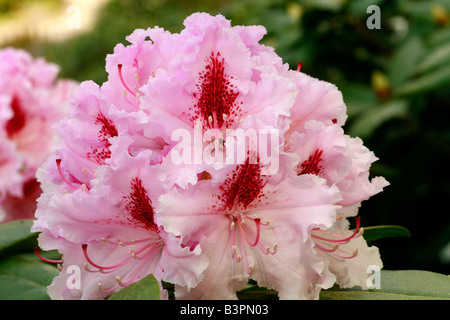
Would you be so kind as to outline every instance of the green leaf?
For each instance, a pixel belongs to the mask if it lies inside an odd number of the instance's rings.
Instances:
[[[408,110],[408,101],[404,100],[394,100],[384,104],[373,107],[359,114],[359,115],[350,125],[348,130],[350,135],[355,137],[356,136],[360,137],[361,139],[365,139],[371,136],[377,128],[385,122],[394,118],[401,117],[405,116]]]
[[[434,46],[439,46],[443,43],[446,43],[450,42],[450,28],[445,28],[437,30],[436,30],[431,34],[430,34],[428,39],[427,40],[428,45],[433,47]]]
[[[450,43],[447,43],[433,50],[423,58],[423,60],[417,66],[415,70],[414,70],[417,74],[426,72],[431,70],[440,66],[445,66],[449,63],[450,59]]]
[[[450,277],[446,275],[420,270],[402,270],[398,271],[386,270],[382,270],[380,274],[380,289],[361,290],[357,289],[341,289],[334,287],[328,290],[323,290],[320,295],[320,299],[325,300],[450,300]]]
[[[315,10],[323,10],[336,11],[340,9],[343,5],[343,1],[327,0],[303,0],[301,4],[306,8],[308,9]]]
[[[415,79],[407,82],[396,90],[394,93],[398,96],[404,96],[416,94],[434,90],[444,86],[450,84],[450,65],[445,67],[436,69],[431,72],[426,73]]]
[[[122,289],[113,295],[108,298],[108,300],[161,300],[160,289],[157,279],[153,275],[149,275],[139,281],[132,284]]]
[[[411,235],[408,229],[404,227],[395,225],[379,225],[381,226],[364,227],[364,239],[367,241],[371,241],[391,237],[407,237],[411,236]]]
[[[48,300],[47,287],[55,277],[59,275],[57,268],[47,263],[41,262],[24,254],[22,255],[16,255],[8,257],[3,257],[0,261],[0,300]]]
[[[431,10],[434,3],[434,1],[425,0],[419,1],[400,1],[399,6],[400,12],[415,19],[421,19],[432,22]]]
[[[37,244],[37,233],[31,233],[30,229],[34,220],[28,219],[26,220],[19,220],[13,221],[8,223],[0,224],[0,256],[9,254],[14,252],[14,253],[33,250],[33,249]]]
[[[424,47],[422,42],[419,37],[413,37],[408,39],[398,48],[390,61],[389,61],[386,72],[390,80],[391,84],[394,88],[400,85],[406,81],[412,74],[415,68],[423,55]]]
[[[347,113],[349,118],[353,118],[372,107],[376,106],[379,102],[371,87],[369,86],[357,83],[343,83],[338,85],[339,89],[342,93],[344,98],[345,103],[347,106]]]

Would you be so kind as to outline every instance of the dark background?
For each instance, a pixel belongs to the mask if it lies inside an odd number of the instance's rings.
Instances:
[[[288,1],[284,0],[233,1],[111,0],[101,10],[94,29],[62,42],[38,39],[32,36],[23,36],[6,45],[27,49],[35,56],[43,56],[61,66],[60,76],[80,80],[93,80],[100,84],[106,80],[105,58],[119,41],[126,44],[125,37],[137,28],[147,28],[157,25],[173,32],[180,32],[183,21],[192,12],[203,11],[213,14],[221,13],[231,20],[233,25],[264,25],[269,32],[262,43],[275,47],[278,54],[295,69],[298,61],[303,61],[302,71],[312,76],[336,84],[343,93],[349,116],[345,129],[349,135],[361,137],[369,149],[373,150],[379,159],[372,167],[371,174],[384,176],[391,184],[385,191],[364,202],[360,211],[363,226],[398,225],[406,227],[411,232],[411,237],[396,237],[372,241],[379,248],[386,269],[419,269],[449,274],[450,267],[450,205],[450,0],[433,1],[329,0]],[[0,16],[7,16],[35,1],[1,0],[0,5]],[[380,29],[368,29],[366,22],[374,12],[366,12],[370,4],[380,7]],[[57,0],[42,1],[64,10],[67,4]]]

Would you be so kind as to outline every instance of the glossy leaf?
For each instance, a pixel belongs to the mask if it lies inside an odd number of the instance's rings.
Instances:
[[[342,93],[347,107],[347,113],[349,118],[353,118],[357,116],[367,110],[375,106],[379,103],[377,98],[374,92],[371,87],[366,85],[355,83],[344,83],[337,86]]]
[[[442,28],[444,29],[436,30],[431,34],[427,40],[428,44],[431,46],[439,46],[443,43],[449,43],[450,41],[450,28]]]
[[[19,220],[13,221],[8,223],[0,224],[0,256],[3,255],[25,251],[32,251],[34,247],[37,243],[37,234],[29,232],[33,221],[34,220]]]
[[[374,280],[376,277],[373,272],[368,272],[368,279],[372,284],[376,285],[375,281],[379,281],[379,289],[362,290],[358,287],[347,289],[341,289],[336,284],[333,288],[326,290],[322,290],[320,294],[320,300],[433,300],[450,299],[450,277],[446,275],[427,271],[415,270],[381,270],[378,279]],[[246,288],[238,292],[238,297],[243,300],[262,299],[268,299],[272,300],[278,298],[276,291],[258,287],[256,284],[249,284]]]
[[[417,66],[415,70],[416,73],[421,73],[426,72],[434,68],[441,66],[446,66],[450,60],[450,43],[447,43],[433,50],[427,55],[424,58]]]
[[[403,83],[411,76],[417,65],[423,55],[424,51],[424,47],[422,41],[417,37],[413,37],[406,40],[396,51],[394,55],[387,65],[387,73],[393,87],[395,87]]]
[[[395,94],[398,96],[404,96],[422,93],[425,92],[435,90],[438,88],[443,87],[450,84],[450,66],[444,66],[446,67],[436,69],[431,72],[426,73],[415,79],[407,82],[396,90]]]
[[[320,295],[320,299],[325,300],[442,300],[450,300],[450,277],[446,275],[426,271],[414,270],[402,270],[396,271],[386,270],[382,270],[379,277],[380,283],[380,289],[359,290],[357,289],[341,289],[334,287],[328,290],[323,290]],[[368,272],[368,278],[372,275]]]
[[[391,237],[408,237],[411,235],[408,229],[404,227],[395,225],[379,225],[381,226],[364,227],[364,237],[366,241],[371,241]]]
[[[48,300],[47,287],[52,281],[54,277],[58,276],[59,272],[56,267],[38,260],[34,257],[27,254],[21,254],[0,258],[0,300]]]
[[[408,102],[404,100],[394,100],[387,103],[370,108],[358,115],[358,116],[350,125],[348,131],[350,135],[354,137],[357,136],[363,139],[370,137],[374,132],[377,128],[385,122],[394,118],[406,116],[408,109]]]

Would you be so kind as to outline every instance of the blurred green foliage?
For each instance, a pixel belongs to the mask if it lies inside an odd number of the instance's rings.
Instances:
[[[384,192],[364,202],[360,210],[363,225],[370,226],[384,224],[405,226],[411,233],[411,237],[376,240],[372,243],[379,247],[386,269],[421,269],[449,274],[450,258],[444,259],[443,249],[450,241],[450,130],[450,0],[431,1],[411,0],[237,0],[230,1],[218,0],[185,1],[163,0],[112,0],[102,10],[97,24],[94,30],[63,43],[47,43],[24,39],[15,44],[62,66],[61,76],[81,80],[93,80],[99,83],[106,81],[105,58],[119,42],[126,43],[125,37],[137,28],[147,28],[157,25],[173,32],[180,32],[185,17],[196,11],[204,11],[213,14],[221,13],[231,20],[233,25],[264,25],[268,32],[262,43],[275,47],[278,54],[295,69],[298,61],[303,61],[302,71],[313,76],[336,84],[343,93],[348,109],[349,119],[345,128],[350,135],[361,137],[380,159],[372,168],[373,175],[384,175],[391,184]],[[371,5],[378,5],[381,10],[381,29],[369,29],[365,23],[371,15],[366,9]]]

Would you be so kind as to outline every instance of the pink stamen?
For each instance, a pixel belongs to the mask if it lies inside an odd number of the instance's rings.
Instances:
[[[273,245],[273,250],[266,244],[260,240],[257,245],[258,249],[265,255],[274,255],[277,251],[277,245],[275,242]],[[253,229],[252,231],[250,228],[249,233],[254,234]]]
[[[257,233],[254,244],[250,246],[254,246],[253,247],[257,245],[259,241],[260,235],[260,219],[258,218],[254,220],[256,221],[255,222]]]
[[[93,262],[90,258],[87,253],[87,244],[83,244],[82,247],[83,253],[88,262],[93,266],[100,270],[104,273],[109,273],[104,270],[112,270],[117,269],[127,264],[136,260],[141,260],[145,258],[149,253],[153,252],[158,251],[157,249],[161,247],[161,244],[157,242],[153,242],[150,244],[146,245],[139,249],[135,251],[130,251],[131,257],[132,258],[128,258],[123,261],[118,263],[111,266],[104,267],[97,264]],[[122,245],[127,245],[122,242],[116,243]],[[88,271],[92,271],[87,268],[86,269]],[[143,253],[145,254],[139,257]],[[96,270],[92,272],[97,272]]]
[[[256,246],[264,255],[274,255],[276,252],[276,250],[271,251],[270,247],[263,242],[262,242],[260,238]],[[255,236],[255,232],[250,228],[248,226],[244,225],[243,228],[244,226],[245,231],[249,233],[251,236]],[[263,225],[262,222],[261,225]]]
[[[248,263],[246,252],[244,245],[243,238],[242,236],[244,232],[239,232],[239,238],[241,246],[241,251],[243,258],[244,261],[243,262],[246,268],[247,273],[250,273],[251,271],[249,266]],[[248,239],[246,237],[246,239],[248,243]],[[243,231],[242,228],[241,230]],[[240,226],[240,223],[239,224]]]
[[[325,252],[331,253],[336,251],[338,249],[339,245],[340,244],[336,244],[330,249],[328,249],[317,243],[315,243],[315,246],[321,250]]]
[[[101,283],[98,283],[98,286],[99,290],[105,293],[109,293],[113,291],[119,287],[119,285],[118,284],[108,289],[104,289]]]
[[[261,222],[261,218],[257,217],[253,218],[248,216],[242,215],[243,216],[244,216],[246,220],[250,220],[255,222],[256,224],[256,220],[259,220],[259,224],[262,226],[268,226],[269,224],[269,223],[266,219],[266,223]]]
[[[345,256],[334,253],[331,253],[335,256],[343,259],[351,259],[356,257],[358,253],[358,249],[355,248],[352,255],[350,256]]]
[[[117,277],[119,285],[123,287],[127,286],[137,281],[142,273],[148,265],[148,264],[152,262],[154,257],[157,254],[158,250],[156,250],[162,246],[159,245],[154,248],[154,250],[150,250],[144,257],[141,258],[146,258],[146,259],[137,264],[130,271],[124,278],[124,279],[128,277],[130,275],[137,269],[140,264],[142,264],[141,268],[138,271],[130,280],[124,282],[118,277]]]
[[[250,246],[258,248],[264,255],[272,255],[276,253],[277,243],[274,244],[273,250],[261,241],[261,225],[269,226],[269,221],[267,224],[261,223],[261,219],[257,217],[253,218],[249,218],[242,214],[239,216],[230,216],[230,222],[231,220],[230,228],[231,236],[232,258],[238,263],[242,261],[244,263],[247,273],[251,273],[254,266],[249,264],[248,258],[246,253],[245,242]],[[247,219],[255,222],[256,230],[247,222],[243,219]],[[237,243],[239,241],[239,248],[238,250]]]
[[[356,227],[354,232],[353,233],[353,234],[348,237],[341,239],[330,239],[321,237],[314,234],[310,234],[313,238],[325,241],[337,243],[341,243],[350,241],[353,238],[360,233],[360,217],[356,217],[355,219],[356,223]]]
[[[118,71],[120,79],[122,83],[126,90],[130,93],[135,97],[137,96],[135,92],[130,89],[125,82],[123,78],[122,71],[122,64],[119,64],[118,67]]]
[[[76,190],[77,189],[79,189],[73,185],[67,180],[63,174],[61,167],[61,159],[56,159],[56,161],[58,172],[61,177],[66,184],[72,188]]]
[[[240,229],[245,238],[246,242],[252,247],[256,247],[259,242],[260,236],[260,219],[258,218],[254,219],[254,220],[256,227],[256,233],[254,242],[252,243],[248,237],[247,238],[247,233],[244,229],[241,223],[239,221],[238,224]]]
[[[135,258],[133,257],[129,258],[126,260],[118,264],[112,266],[104,267],[97,264],[91,260],[87,253],[87,244],[82,244],[82,247],[83,253],[88,262],[93,266],[101,270],[114,269],[116,269],[120,267],[129,263],[130,262],[135,260]]]
[[[108,289],[104,289],[100,282],[98,285],[100,291],[107,293],[115,290],[120,286],[125,287],[137,281],[145,269],[148,265],[148,264],[152,262],[154,257],[159,251],[162,245],[161,244],[153,246],[153,249],[148,251],[144,256],[140,258],[141,260],[125,275],[124,279],[126,279],[136,271],[140,266],[140,269],[136,272],[132,278],[126,281],[122,280],[119,276],[115,277],[118,284]]]
[[[102,241],[106,243],[122,245],[132,245],[140,243],[147,242],[151,240],[157,240],[154,238],[147,238],[136,240],[128,241],[122,242],[124,241],[112,241],[105,238],[102,238]]]
[[[231,218],[232,222],[231,223],[231,230],[232,248],[233,252],[232,253],[232,258],[234,258],[237,263],[238,261],[236,249],[237,248],[236,243],[235,225],[233,218]]]
[[[65,261],[61,260],[55,260],[49,259],[44,257],[40,254],[39,249],[40,248],[36,247],[34,249],[35,254],[42,260],[46,262],[53,263],[62,263]]]

